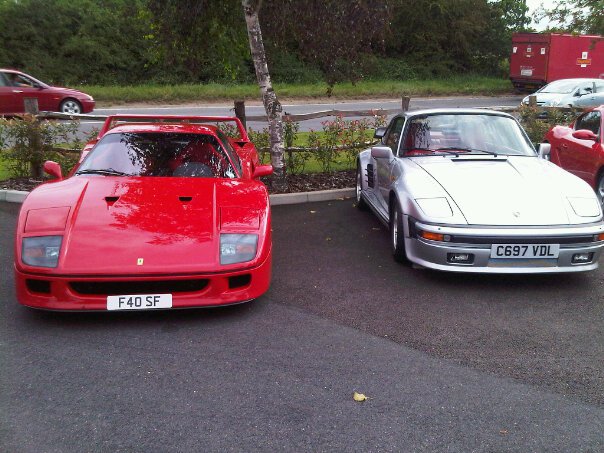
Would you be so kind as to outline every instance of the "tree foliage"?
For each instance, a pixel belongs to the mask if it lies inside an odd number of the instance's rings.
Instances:
[[[563,31],[604,35],[604,0],[561,0],[556,3],[555,8],[546,13],[550,20],[557,24],[556,28]]]
[[[280,48],[286,48],[305,62],[320,69],[324,75],[328,85],[344,80],[357,80],[362,77],[360,55],[383,51],[390,14],[387,0],[266,0],[263,4],[261,18],[268,24],[267,35],[272,42],[274,54]]]
[[[148,76],[149,70],[144,35],[149,25],[141,14],[142,0],[79,0],[75,3],[69,0],[22,0],[0,2],[0,39],[2,43],[0,55],[0,66],[23,69],[49,82],[78,83],[122,83],[135,80],[143,80]]]
[[[0,67],[18,68],[51,83],[125,84],[151,82],[177,83],[222,82],[253,82],[255,77],[249,49],[244,17],[239,0],[0,0]],[[526,0],[263,0],[259,15],[272,76],[275,82],[314,82],[323,80],[330,84],[346,80],[375,79],[402,79],[435,75],[445,76],[468,71],[484,74],[500,74],[500,64],[508,54],[510,32],[527,29]],[[563,3],[591,3],[593,11],[603,0],[563,0]]]

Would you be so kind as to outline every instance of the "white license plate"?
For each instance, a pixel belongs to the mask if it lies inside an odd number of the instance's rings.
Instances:
[[[520,259],[545,258],[558,258],[560,246],[559,244],[492,244],[490,258],[515,258]]]
[[[532,76],[533,74],[533,70],[531,69],[522,69],[521,72],[521,76]]]
[[[127,295],[107,296],[107,310],[138,310],[168,308],[172,308],[172,294],[157,294],[153,295]]]

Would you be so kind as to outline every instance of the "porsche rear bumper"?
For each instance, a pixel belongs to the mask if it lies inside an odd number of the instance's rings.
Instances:
[[[207,273],[192,275],[115,276],[88,276],[82,277],[43,275],[25,273],[15,268],[15,278],[17,299],[20,304],[34,308],[53,310],[67,310],[71,311],[88,310],[102,311],[107,309],[107,296],[125,294],[151,294],[159,292],[170,292],[172,296],[172,308],[185,308],[229,305],[256,299],[267,291],[270,285],[272,256],[269,252],[267,259],[256,267],[237,271],[221,273]]]
[[[595,240],[596,236],[604,232],[604,226],[600,223],[583,226],[566,227],[562,226],[517,228],[509,227],[490,228],[454,227],[422,224],[411,219],[405,240],[406,252],[410,261],[424,267],[437,270],[457,272],[505,274],[582,272],[597,269],[604,242]],[[491,256],[492,246],[500,244],[559,244],[559,255],[555,258],[495,258]],[[419,236],[414,229],[447,235],[451,241],[427,240]],[[468,262],[451,262],[454,255],[468,255]],[[578,254],[587,254],[590,258],[582,263],[574,260]]]

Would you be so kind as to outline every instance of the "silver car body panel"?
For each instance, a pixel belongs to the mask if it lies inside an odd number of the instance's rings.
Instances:
[[[593,191],[587,183],[536,155],[508,156],[448,154],[407,157],[397,157],[402,138],[390,158],[373,158],[370,149],[362,151],[357,158],[362,174],[360,195],[382,222],[389,226],[389,203],[398,203],[402,212],[406,252],[409,260],[425,267],[446,271],[489,273],[541,273],[586,271],[595,269],[604,243],[594,238],[604,232],[601,208]],[[559,258],[509,259],[491,258],[491,247],[495,244],[559,244]],[[403,115],[406,121],[416,116],[444,113],[471,113],[508,115],[481,110],[459,109],[444,109],[409,112]],[[416,235],[418,229],[452,236],[451,242],[430,241]],[[472,264],[454,264],[447,261],[449,253],[471,253],[474,257]],[[594,253],[588,263],[574,264],[571,257],[578,253]],[[596,206],[589,212],[576,212],[574,203],[585,203],[592,209],[592,201]],[[439,209],[429,213],[424,200],[438,200]]]
[[[533,94],[536,98],[536,102],[538,106],[549,107],[569,107],[584,108],[595,107],[604,104],[604,80],[600,79],[579,78],[575,79],[562,79],[553,83],[567,80],[576,82],[575,86],[570,93],[548,92],[543,92],[540,90],[548,89],[548,84]],[[529,95],[523,99],[522,103],[526,105],[529,103]],[[591,93],[586,91],[587,88],[592,89]]]

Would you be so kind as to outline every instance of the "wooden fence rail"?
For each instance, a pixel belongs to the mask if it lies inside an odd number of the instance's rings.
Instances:
[[[411,99],[406,96],[401,96],[401,109],[342,110],[333,109],[301,114],[290,114],[286,112],[282,117],[287,121],[300,122],[309,120],[335,116],[346,117],[366,117],[387,116],[408,110]],[[73,114],[54,112],[38,111],[37,99],[27,98],[25,105],[27,114],[32,114],[41,119],[103,121],[107,120],[107,115]],[[266,115],[245,115],[245,101],[234,101],[234,114],[243,122],[244,126],[249,122],[263,122],[267,121]],[[479,108],[512,113],[518,113],[520,106],[492,106]],[[294,152],[317,151],[317,148],[291,147],[284,150],[289,153]],[[540,109],[543,113],[550,108],[537,106],[535,96],[529,96],[529,105]],[[62,153],[78,153],[82,150],[57,148],[53,150]],[[575,111],[578,109],[554,107],[557,110],[567,112]],[[353,149],[351,147],[342,145],[334,148],[338,150]],[[374,142],[368,142],[366,146],[371,146]],[[267,151],[262,148],[258,151]]]

